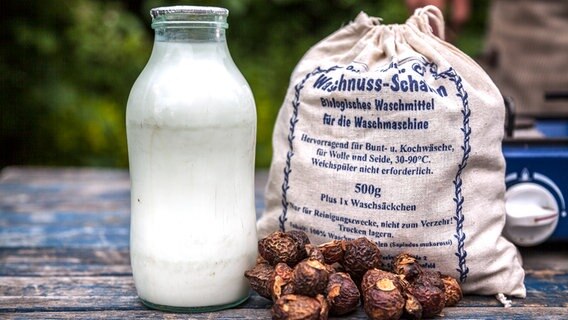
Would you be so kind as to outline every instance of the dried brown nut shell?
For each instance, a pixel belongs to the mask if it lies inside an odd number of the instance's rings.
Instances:
[[[308,257],[307,252],[305,247],[310,244],[310,241],[308,236],[305,232],[298,230],[293,230],[285,232],[289,235],[295,240],[297,249],[299,253],[299,258],[298,262]]]
[[[405,299],[395,283],[391,279],[383,278],[378,281],[374,286],[367,288],[363,295],[364,305],[364,310],[368,317],[373,320],[392,319],[399,319],[402,315],[405,304]]]
[[[392,281],[392,282],[397,288],[401,292],[405,291],[399,277],[393,273],[375,268],[367,271],[364,275],[361,281],[361,293],[364,295],[367,290],[372,287],[376,285],[380,280],[384,279],[388,279]]]
[[[444,285],[445,297],[445,307],[451,307],[457,305],[459,301],[463,298],[463,293],[460,285],[458,281],[454,278],[448,275],[442,275],[441,278]]]
[[[317,246],[310,244],[305,245],[305,247],[308,258],[308,259],[317,260],[323,263],[326,263],[323,255]]]
[[[307,259],[297,264],[294,269],[293,272],[292,284],[294,289],[294,293],[313,297],[324,292],[328,282],[329,276],[328,266],[317,260]]]
[[[273,274],[269,286],[270,290],[269,291],[273,300],[275,301],[283,295],[293,293],[294,289],[293,288],[292,280],[293,276],[293,269],[284,263],[278,263],[274,268]]]
[[[406,280],[412,282],[416,277],[422,273],[422,269],[415,257],[407,253],[401,253],[394,258],[393,265],[393,270],[396,274],[403,275]]]
[[[322,296],[315,297],[317,298],[291,294],[287,294],[276,300],[272,308],[272,319],[281,320],[327,320],[327,306],[325,301]]]
[[[252,269],[246,271],[245,276],[249,281],[251,288],[257,292],[261,296],[266,298],[271,299],[272,295],[271,289],[271,282],[273,278],[275,268],[266,263],[261,263],[256,264]]]
[[[439,271],[429,270],[424,270],[422,276],[423,274],[422,280],[426,279],[431,282],[430,283],[438,288],[444,292],[445,288],[444,283],[442,279],[442,275]]]
[[[320,316],[319,320],[327,320],[330,311],[330,307],[328,302],[324,296],[322,295],[317,295],[316,298],[320,304],[321,305]]]
[[[292,231],[287,231],[286,234],[290,235],[296,242],[299,248],[304,248],[306,244],[310,244],[310,241],[308,236],[305,232],[298,230],[290,230]]]
[[[422,318],[422,312],[423,314],[422,306],[416,297],[408,293],[406,293],[406,299],[404,308],[403,317],[406,319],[413,320],[417,320]]]
[[[426,272],[426,271],[416,278],[414,282],[412,282],[409,291],[409,293],[416,297],[422,306],[423,310],[423,317],[432,317],[440,313],[443,309],[445,305],[445,295],[443,287],[443,283],[438,272]],[[440,282],[442,286],[440,290]]]
[[[364,237],[346,242],[344,255],[342,263],[348,273],[355,279],[361,278],[367,270],[375,268],[380,268],[381,264],[381,253],[379,248],[375,243]]]
[[[319,245],[318,248],[322,254],[327,264],[331,264],[344,261],[343,259],[345,248],[345,241],[341,240],[335,240],[325,243]]]
[[[265,260],[261,255],[257,255],[256,262],[256,264],[269,264],[268,261]]]
[[[350,312],[356,309],[360,301],[360,293],[356,284],[347,273],[337,272],[330,275],[328,283],[325,291],[327,300],[330,305],[330,313],[336,315],[342,315]]]
[[[277,231],[258,241],[258,253],[269,263],[274,266],[278,263],[285,263],[292,267],[294,266],[306,256],[304,245],[300,245],[298,241],[302,241],[302,237],[295,233],[291,234]]]

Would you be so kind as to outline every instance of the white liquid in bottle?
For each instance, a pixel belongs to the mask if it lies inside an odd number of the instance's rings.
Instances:
[[[221,309],[240,303],[248,297],[249,287],[243,272],[254,265],[257,254],[254,197],[254,164],[256,121],[254,101],[248,85],[230,58],[225,42],[191,41],[156,41],[150,60],[132,88],[127,109],[127,128],[131,181],[131,260],[136,287],[141,300],[152,307],[180,311],[197,311]]]

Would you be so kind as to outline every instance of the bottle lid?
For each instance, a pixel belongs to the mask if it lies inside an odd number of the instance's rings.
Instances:
[[[166,7],[159,7],[151,9],[150,14],[152,18],[152,28],[165,27],[178,27],[209,28],[213,27],[218,28],[228,28],[227,17],[230,10],[219,7],[197,6],[168,6]]]

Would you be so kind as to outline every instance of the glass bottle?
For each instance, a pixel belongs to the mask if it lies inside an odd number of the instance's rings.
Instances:
[[[151,9],[152,27],[155,31],[155,41],[150,59],[133,86],[128,100],[126,120],[131,181],[131,214],[130,245],[133,276],[139,297],[148,307],[179,312],[194,312],[218,310],[235,306],[248,298],[249,288],[243,272],[253,266],[257,255],[254,196],[254,161],[256,130],[256,110],[251,90],[231,58],[225,37],[228,9],[208,7],[177,6]]]

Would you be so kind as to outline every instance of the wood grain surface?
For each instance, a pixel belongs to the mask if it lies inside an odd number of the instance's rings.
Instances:
[[[271,302],[253,293],[245,303],[236,308],[212,313],[184,314],[166,313],[145,308],[138,300],[131,273],[128,247],[129,235],[129,181],[127,172],[122,170],[66,168],[29,168],[11,167],[3,170],[0,176],[0,319],[270,319]],[[495,298],[484,296],[468,296],[456,307],[445,309],[439,319],[568,319],[568,256],[567,243],[550,243],[536,247],[522,249],[526,272],[527,299],[513,299],[513,308],[503,308]],[[256,182],[256,197],[257,215],[262,211],[264,185],[267,178],[266,172],[258,172]],[[367,319],[361,309],[341,319]]]

